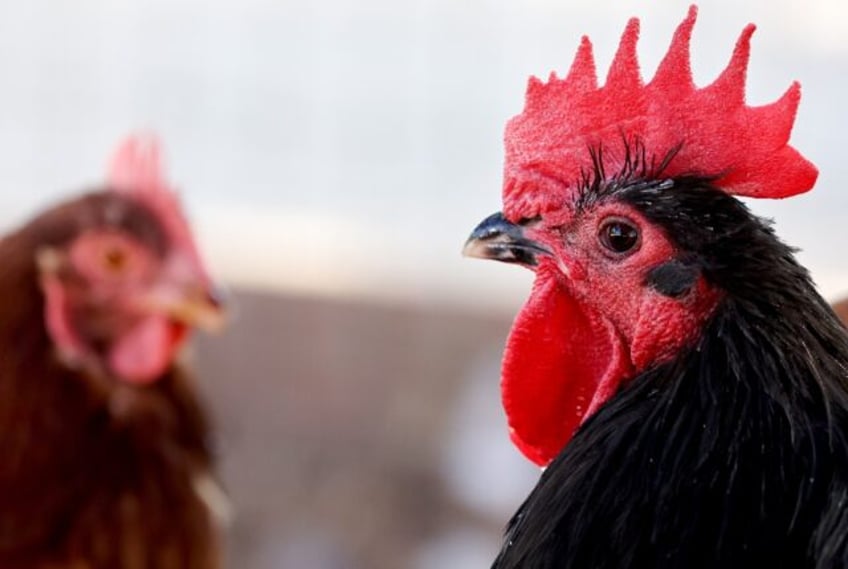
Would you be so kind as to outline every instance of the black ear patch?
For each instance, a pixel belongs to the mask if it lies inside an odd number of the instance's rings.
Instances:
[[[695,264],[682,261],[678,259],[674,259],[653,268],[648,274],[645,281],[646,285],[651,287],[661,294],[673,298],[677,298],[685,294],[692,288],[696,281],[699,274],[699,269]]]

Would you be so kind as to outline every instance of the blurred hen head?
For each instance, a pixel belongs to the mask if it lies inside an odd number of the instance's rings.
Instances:
[[[135,384],[151,383],[160,378],[172,363],[192,326],[215,330],[223,324],[223,315],[215,290],[200,257],[178,201],[163,175],[157,142],[150,138],[129,138],[118,148],[111,165],[107,189],[62,205],[42,215],[30,225],[40,240],[34,253],[44,300],[44,315],[47,331],[64,363]]]
[[[818,172],[788,142],[800,96],[797,82],[777,102],[759,107],[746,106],[744,91],[752,25],[743,31],[727,68],[709,87],[695,88],[690,71],[689,43],[697,12],[692,6],[651,82],[642,83],[636,53],[639,20],[630,20],[603,87],[598,86],[590,41],[584,38],[568,75],[562,80],[553,75],[547,83],[531,78],[524,111],[507,123],[502,213],[494,214],[476,228],[466,245],[465,254],[524,265],[537,272],[532,294],[514,323],[505,354],[502,373],[502,391],[513,441],[531,459],[544,466],[557,455],[579,425],[612,396],[625,380],[672,356],[695,337],[725,291],[706,269],[723,263],[716,238],[733,233],[746,214],[732,194],[754,197],[786,197],[811,189]]]

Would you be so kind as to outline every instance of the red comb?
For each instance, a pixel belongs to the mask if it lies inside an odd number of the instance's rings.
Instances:
[[[171,242],[176,245],[176,249],[186,256],[196,272],[206,278],[206,273],[195,244],[189,224],[183,214],[178,197],[166,179],[162,163],[160,146],[157,136],[150,134],[131,135],[119,145],[113,156],[108,173],[108,182],[113,191],[125,193],[140,201],[154,212],[164,227]]]
[[[648,163],[659,164],[679,148],[661,174],[669,177],[686,174],[714,177],[714,183],[731,194],[753,197],[783,198],[810,190],[817,179],[817,169],[788,144],[800,96],[800,84],[794,83],[780,99],[768,105],[753,107],[745,105],[745,83],[753,24],[744,28],[727,67],[711,85],[698,89],[693,82],[690,65],[689,44],[698,9],[694,5],[678,28],[671,44],[653,79],[645,85],[641,79],[636,52],[640,21],[633,19],[628,23],[603,87],[598,88],[591,41],[584,37],[566,79],[558,79],[553,73],[546,84],[534,77],[529,80],[524,111],[509,121],[505,135],[506,155],[504,185],[505,212],[511,217],[525,216],[562,206],[570,191],[593,166],[589,149],[602,149],[606,167],[623,166],[626,145],[635,143],[646,150]]]
[[[111,186],[119,191],[148,194],[170,191],[162,169],[160,144],[157,137],[152,134],[136,134],[128,137],[119,145],[112,159],[108,178]]]

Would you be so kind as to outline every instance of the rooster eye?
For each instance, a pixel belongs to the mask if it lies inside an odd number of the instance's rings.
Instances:
[[[640,240],[640,235],[636,226],[628,220],[621,218],[611,218],[602,223],[599,234],[599,239],[604,248],[617,255],[621,255],[632,251],[638,247]]]

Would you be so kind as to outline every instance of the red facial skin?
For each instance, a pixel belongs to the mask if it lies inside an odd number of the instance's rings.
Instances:
[[[187,335],[187,327],[151,307],[151,300],[172,282],[167,263],[131,236],[117,229],[97,229],[82,232],[60,253],[61,268],[42,273],[42,286],[45,296],[45,318],[47,327],[60,354],[67,363],[89,367],[127,382],[141,384],[152,382],[163,374],[172,361]]]
[[[668,298],[644,283],[651,269],[674,258],[676,251],[661,229],[650,224],[638,212],[623,203],[601,203],[576,215],[569,210],[545,213],[540,223],[525,234],[553,251],[552,256],[541,256],[535,269],[537,276],[531,295],[514,324],[504,356],[502,390],[512,439],[527,457],[542,466],[548,464],[563,448],[579,425],[608,400],[624,382],[673,354],[694,338],[719,297],[701,278],[690,291],[680,298]],[[598,238],[602,225],[613,217],[627,220],[639,229],[640,241],[634,249],[623,255],[608,250]]]

